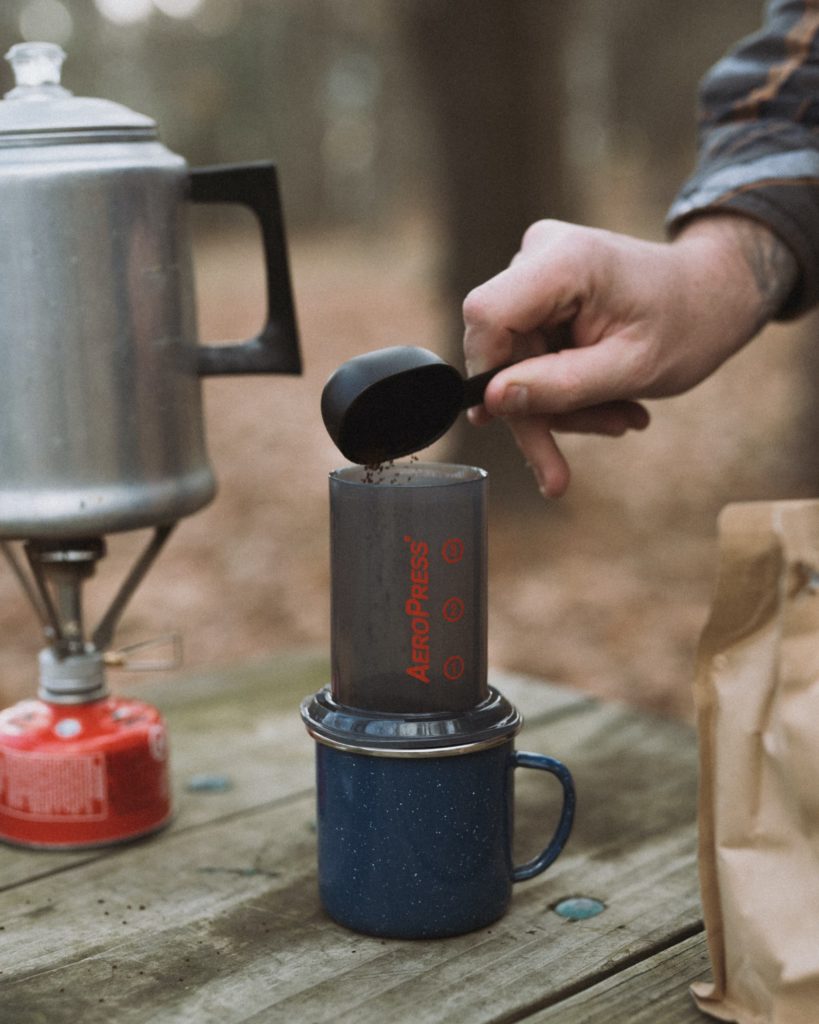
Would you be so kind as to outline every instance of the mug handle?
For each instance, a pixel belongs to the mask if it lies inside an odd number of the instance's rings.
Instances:
[[[563,804],[558,824],[548,844],[535,858],[513,869],[512,874],[512,882],[524,881],[538,875],[551,865],[560,853],[569,837],[572,828],[576,803],[576,797],[573,779],[569,770],[563,763],[546,755],[513,750],[510,756],[513,768],[522,767],[545,771],[557,777],[563,787]]]
[[[265,263],[267,302],[266,322],[259,335],[241,343],[201,346],[198,351],[198,372],[200,376],[273,373],[300,374],[301,364],[284,229],[275,165],[267,161],[239,165],[223,165],[193,169],[190,173],[189,199],[196,203],[238,203],[249,207],[258,219],[261,229]]]

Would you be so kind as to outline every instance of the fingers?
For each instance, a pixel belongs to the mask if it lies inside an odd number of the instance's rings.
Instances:
[[[570,480],[570,468],[554,437],[554,432],[591,433],[614,437],[619,437],[629,430],[644,430],[650,423],[650,414],[645,407],[635,402],[612,402],[560,415],[507,419],[517,444],[533,472],[543,497],[552,498],[559,497],[567,490]],[[481,425],[494,418],[481,406],[469,410],[468,415],[472,424]]]
[[[474,426],[483,426],[491,422],[494,418],[486,409],[484,405],[480,405],[469,408],[466,413],[469,422]]]
[[[549,330],[571,319],[582,305],[593,277],[590,256],[584,260],[584,253],[589,249],[584,231],[564,225],[551,224],[541,232],[536,244],[526,239],[534,238],[533,229],[526,233],[521,251],[506,269],[467,295],[463,308],[465,327],[464,347],[468,372],[474,374],[501,363],[516,361],[557,346],[544,343],[543,330]],[[574,239],[567,245],[555,246],[554,235]]]
[[[534,474],[540,491],[544,497],[551,498],[559,497],[567,490],[570,480],[570,469],[551,432],[547,418],[528,418],[510,423],[515,440]]]
[[[484,396],[484,405],[488,413],[496,416],[559,415],[577,412],[590,407],[631,400],[640,396],[645,366],[641,348],[614,334],[595,345],[566,350],[521,361],[498,373],[488,384]]]
[[[643,430],[650,424],[650,414],[644,406],[637,402],[615,401],[579,410],[574,412],[551,417],[551,429],[558,432],[596,434],[618,438],[630,430]]]
[[[484,326],[468,325],[465,330],[464,349],[467,374],[472,376],[499,365],[514,363],[549,352],[555,352],[572,344],[571,324],[564,324],[554,328],[541,328],[528,332],[519,332],[499,327],[489,329]]]
[[[596,434],[615,437],[621,436],[629,430],[643,430],[650,424],[650,415],[647,409],[638,402],[618,401],[603,404],[568,413],[549,416],[551,429],[558,432]],[[495,419],[483,405],[468,409],[467,415],[470,422],[475,426],[482,426]]]

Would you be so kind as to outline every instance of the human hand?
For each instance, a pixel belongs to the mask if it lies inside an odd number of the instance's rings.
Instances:
[[[787,298],[797,276],[794,256],[764,225],[733,213],[697,217],[672,243],[655,243],[554,221],[540,221],[526,231],[520,251],[507,269],[468,294],[464,304],[466,365],[470,376],[503,363],[513,363],[489,381],[482,406],[470,411],[470,418],[477,426],[497,416],[506,419],[545,496],[560,496],[568,487],[570,471],[553,435],[562,431],[618,435],[648,426],[649,414],[639,400],[681,394],[704,379],[756,334]],[[556,329],[569,336],[570,347],[553,348]]]

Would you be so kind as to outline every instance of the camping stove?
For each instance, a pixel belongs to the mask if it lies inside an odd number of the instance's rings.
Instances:
[[[149,834],[167,823],[171,810],[168,771],[168,746],[165,725],[159,711],[145,702],[111,696],[106,683],[106,666],[121,659],[108,651],[116,623],[126,602],[169,535],[170,527],[157,530],[97,628],[87,636],[82,615],[82,588],[106,550],[103,540],[63,543],[27,541],[24,546],[29,572],[9,542],[2,542],[2,550],[33,604],[49,643],[39,654],[39,691],[37,700],[25,700],[0,713],[0,837],[9,842],[41,848],[68,848],[103,845]]]
[[[127,602],[180,519],[208,505],[217,484],[206,453],[200,379],[218,374],[300,373],[300,360],[275,166],[268,162],[195,169],[160,143],[154,120],[108,100],[75,96],[59,83],[64,54],[54,43],[20,43],[7,54],[17,82],[0,103],[0,425],[0,545],[41,620],[47,644],[39,656],[39,696],[0,713],[0,839],[36,847],[92,846],[135,838],[159,828],[170,816],[166,732],[158,711],[142,702],[111,697],[105,679],[114,629]],[[252,210],[259,224],[265,262],[267,317],[260,335],[239,343],[198,345],[188,209],[190,203],[238,203]],[[89,632],[82,620],[82,590],[104,554],[107,534],[149,529],[152,535],[100,623]]]

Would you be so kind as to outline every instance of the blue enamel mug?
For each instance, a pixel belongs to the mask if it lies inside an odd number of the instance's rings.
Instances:
[[[501,917],[509,906],[513,884],[539,875],[556,859],[568,839],[574,815],[575,796],[571,773],[561,762],[542,754],[515,751],[512,737],[522,725],[518,712],[495,690],[487,700],[466,715],[407,715],[400,719],[336,705],[327,690],[302,705],[302,716],[316,741],[318,861],[319,891],[323,907],[337,922],[353,930],[376,936],[408,939],[452,936],[484,927]],[[513,866],[514,774],[517,767],[544,771],[558,778],[563,790],[562,810],[541,853],[525,864]]]

